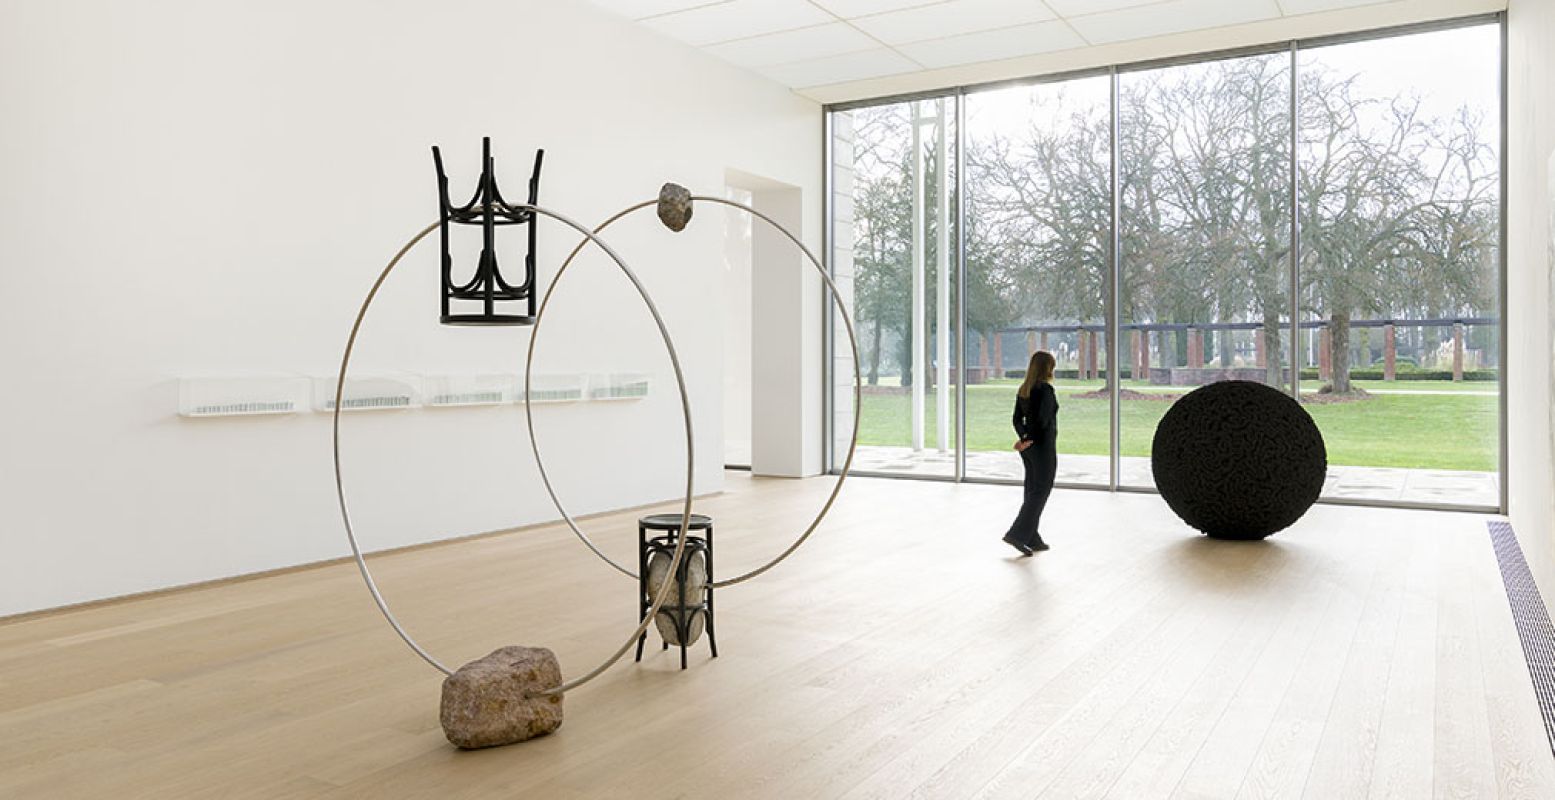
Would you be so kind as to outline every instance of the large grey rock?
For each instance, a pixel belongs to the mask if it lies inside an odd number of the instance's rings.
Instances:
[[[501,648],[460,668],[443,682],[441,699],[440,720],[447,739],[456,746],[469,749],[511,744],[551,733],[561,726],[563,715],[562,695],[541,693],[562,684],[559,664],[553,652],[544,648],[511,646]]]
[[[685,610],[682,606],[703,604],[708,577],[705,551],[688,549],[683,555],[686,573],[685,595],[680,595],[678,584],[668,570],[672,558],[669,553],[658,552],[649,558],[647,587],[651,597],[655,597],[667,579],[672,585],[660,611],[656,616],[654,622],[663,639],[674,647],[681,644],[677,623],[683,620],[689,623],[686,644],[691,645],[698,641],[705,628],[705,614],[699,610]]]
[[[686,188],[674,183],[666,183],[661,187],[657,207],[657,214],[662,223],[674,232],[681,232],[690,221],[693,213],[691,193]]]

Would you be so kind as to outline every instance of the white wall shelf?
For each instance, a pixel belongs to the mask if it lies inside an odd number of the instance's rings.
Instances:
[[[421,406],[421,381],[414,376],[390,374],[347,377],[342,400],[342,411],[371,411],[416,408]],[[335,377],[314,378],[314,410],[331,414],[334,410],[335,390]]]
[[[181,417],[192,418],[272,415],[295,413],[309,409],[309,382],[304,377],[186,377],[180,379],[178,412]]]

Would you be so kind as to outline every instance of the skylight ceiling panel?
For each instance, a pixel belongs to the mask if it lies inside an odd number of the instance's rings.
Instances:
[[[748,67],[761,67],[814,59],[879,48],[877,42],[846,23],[836,22],[823,25],[748,38],[711,46],[707,51],[733,63]]]
[[[1274,0],[1239,0],[1230,4],[1224,0],[1170,0],[1162,3],[1085,16],[1070,18],[1069,23],[1092,44],[1102,44],[1233,25],[1280,17],[1279,9]]]
[[[895,45],[975,32],[991,30],[1054,19],[1052,12],[1040,0],[953,0],[940,4],[856,19],[851,23],[888,45]]]
[[[714,4],[725,0],[590,0],[596,5],[633,20],[639,20],[650,17]]]
[[[1062,17],[1069,17],[1116,10],[1141,6],[1159,2],[1161,0],[1045,0],[1046,4],[1057,14]],[[1231,0],[1231,5],[1241,0]]]
[[[941,3],[946,0],[813,0],[816,4],[844,19]]]
[[[1379,4],[1391,0],[1280,0],[1280,5],[1287,16]]]
[[[748,37],[811,26],[835,21],[831,15],[805,0],[731,0],[729,2],[677,12],[644,20],[643,25],[692,45],[701,46]]]
[[[1003,59],[1086,46],[1085,42],[1060,20],[1043,22],[904,45],[900,49],[906,55],[930,68],[944,67]]]
[[[787,86],[801,88],[872,78],[920,70],[920,66],[910,59],[888,48],[879,48],[872,50],[758,69],[763,74]]]

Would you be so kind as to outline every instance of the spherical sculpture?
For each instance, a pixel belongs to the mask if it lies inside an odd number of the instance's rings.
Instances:
[[[1289,394],[1252,381],[1224,381],[1203,386],[1178,400],[1163,417],[1154,436],[1151,461],[1156,486],[1172,510],[1193,527],[1217,539],[1250,540],[1264,538],[1295,523],[1320,496],[1326,473],[1326,451],[1321,433],[1308,413]]]

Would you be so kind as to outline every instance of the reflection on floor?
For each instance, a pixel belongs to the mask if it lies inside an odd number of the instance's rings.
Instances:
[[[1494,508],[1499,506],[1499,478],[1493,473],[1461,471],[1344,466],[1330,466],[1323,493],[1325,497],[1387,502],[1429,503]],[[903,447],[859,446],[853,467],[858,471],[946,477],[954,475],[954,454],[929,449],[918,451]],[[1022,479],[1021,464],[1014,452],[970,452],[967,456],[967,475],[974,478],[1018,481]],[[1062,484],[1106,484],[1108,480],[1108,458],[1101,456],[1059,454],[1058,481]],[[1120,484],[1127,486],[1154,486],[1148,457],[1124,457],[1121,461]]]

